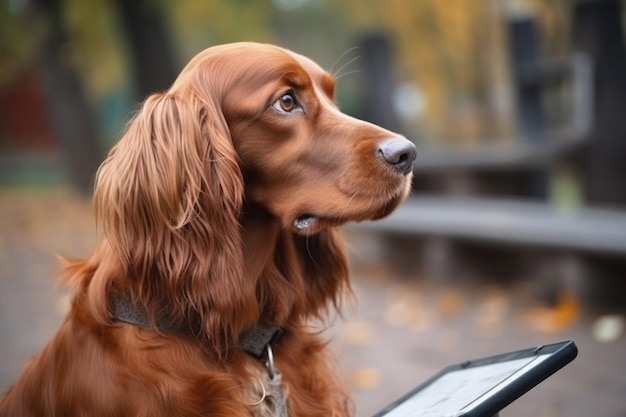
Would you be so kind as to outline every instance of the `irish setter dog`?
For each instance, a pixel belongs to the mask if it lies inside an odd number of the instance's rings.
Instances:
[[[168,91],[150,96],[142,104],[97,173],[94,200],[96,215],[105,237],[89,259],[66,263],[66,280],[73,288],[71,309],[57,333],[0,401],[0,416],[9,416],[312,416],[351,415],[353,406],[337,375],[325,341],[310,323],[339,308],[342,298],[350,289],[347,260],[337,228],[349,221],[374,220],[390,214],[408,194],[416,150],[413,144],[402,136],[340,112],[334,100],[335,79],[308,58],[273,45],[238,43],[208,48],[192,59]]]

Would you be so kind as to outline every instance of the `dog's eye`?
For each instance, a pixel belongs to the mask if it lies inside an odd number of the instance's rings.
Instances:
[[[294,93],[290,91],[281,96],[276,102],[274,102],[272,106],[277,110],[281,112],[285,112],[287,113],[291,112],[297,108],[297,102]]]

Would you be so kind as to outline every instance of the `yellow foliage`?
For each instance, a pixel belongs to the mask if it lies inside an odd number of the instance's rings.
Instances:
[[[109,0],[92,0],[87,2],[80,0],[66,0],[63,17],[63,23],[68,33],[70,42],[66,57],[80,72],[83,76],[88,94],[93,97],[100,97],[123,82],[127,68],[123,48],[120,48],[121,40],[119,30],[119,24],[116,20],[115,9]]]
[[[269,17],[272,6],[270,1],[241,0],[237,1],[207,0],[182,0],[175,2],[169,2],[167,11],[170,18],[174,34],[181,50],[183,62],[187,60],[196,53],[210,45],[246,40],[269,41],[271,37],[271,30],[269,26]]]
[[[479,136],[497,136],[501,128],[484,125],[480,112],[487,103],[482,102],[489,96],[489,89],[499,82],[504,83],[503,75],[505,67],[502,42],[502,17],[491,0],[390,0],[383,2],[372,0],[346,0],[345,12],[354,18],[356,24],[364,29],[381,27],[391,35],[395,45],[399,80],[415,83],[423,92],[427,100],[425,121],[432,136],[439,138],[452,138],[463,141]]]

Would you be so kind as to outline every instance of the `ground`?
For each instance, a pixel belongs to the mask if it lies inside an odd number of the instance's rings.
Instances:
[[[487,282],[478,277],[446,285],[421,276],[399,275],[380,257],[375,236],[356,235],[348,231],[346,236],[353,265],[354,300],[345,302],[343,315],[332,318],[328,335],[337,354],[339,369],[353,391],[358,417],[367,417],[448,364],[550,342],[573,339],[579,347],[579,356],[575,361],[519,399],[501,413],[502,417],[589,417],[626,417],[626,338],[622,334],[620,326],[626,314],[626,308],[597,313],[566,300],[559,311],[531,308],[523,283],[509,284]],[[68,295],[55,284],[58,276],[58,254],[69,258],[88,256],[98,239],[90,201],[66,187],[40,188],[0,188],[0,392],[16,379],[24,365],[43,345],[54,332],[67,308]]]

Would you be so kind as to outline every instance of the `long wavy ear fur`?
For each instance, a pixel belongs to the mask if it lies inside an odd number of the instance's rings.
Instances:
[[[265,270],[257,287],[257,298],[264,309],[263,316],[272,322],[281,323],[292,321],[304,322],[314,319],[319,319],[321,324],[327,320],[334,311],[341,313],[341,304],[353,294],[350,285],[348,263],[339,231],[335,229],[324,230],[312,236],[298,236],[284,229],[277,234],[273,257],[273,264]]]
[[[95,197],[96,214],[110,246],[115,252],[126,277],[119,290],[129,291],[134,299],[146,309],[153,320],[164,316],[174,324],[192,321],[201,323],[200,333],[219,349],[227,347],[236,339],[240,331],[255,321],[258,316],[258,307],[254,292],[254,283],[246,282],[243,271],[241,235],[238,221],[243,199],[243,180],[225,120],[217,105],[199,99],[190,93],[185,96],[173,94],[159,94],[149,97],[131,122],[125,135],[112,150],[97,174]]]
[[[349,268],[342,240],[337,229],[329,229],[309,237],[298,237],[296,241],[296,247],[304,264],[303,270],[306,287],[306,298],[307,302],[304,306],[303,317],[314,316],[322,318],[328,307],[329,301],[334,307],[337,312],[341,312],[342,296],[352,295],[349,279]]]

